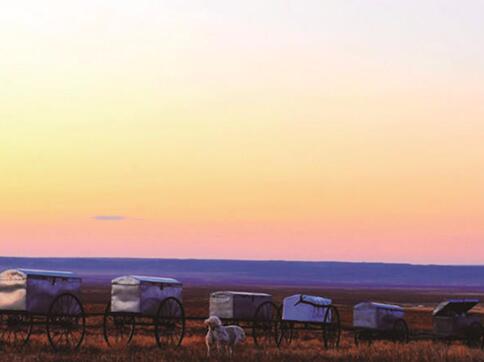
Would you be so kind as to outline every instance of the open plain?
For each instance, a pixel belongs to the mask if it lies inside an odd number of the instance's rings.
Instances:
[[[473,297],[484,298],[484,292],[465,290],[452,293],[437,289],[415,289],[393,288],[380,289],[356,288],[307,288],[286,286],[274,287],[255,286],[245,287],[240,285],[235,289],[270,292],[279,305],[283,297],[297,292],[331,297],[340,310],[344,329],[340,348],[336,350],[325,350],[319,333],[300,333],[291,345],[281,348],[273,347],[261,348],[254,345],[249,335],[248,341],[236,350],[233,360],[240,361],[410,361],[484,361],[484,351],[469,347],[459,342],[448,344],[432,339],[431,330],[431,312],[434,306],[445,298]],[[207,361],[204,341],[205,329],[200,321],[187,321],[186,335],[181,347],[175,350],[160,350],[156,346],[152,331],[148,330],[136,330],[134,339],[129,347],[112,349],[106,346],[102,336],[102,317],[88,317],[87,322],[88,327],[86,337],[80,351],[73,353],[52,353],[41,328],[36,326],[31,343],[20,351],[1,350],[0,359],[7,361],[171,361]],[[354,346],[351,329],[352,305],[364,300],[372,300],[400,304],[406,308],[406,319],[411,330],[411,342],[407,344],[397,344],[387,341],[379,341],[369,345]],[[206,286],[186,285],[184,289],[184,304],[187,317],[206,317],[208,309],[208,296],[210,292],[223,289],[233,289],[233,286]],[[87,313],[102,312],[109,297],[109,285],[85,284],[82,299]],[[478,306],[474,312],[484,314],[484,308]],[[216,357],[211,360],[225,360]]]

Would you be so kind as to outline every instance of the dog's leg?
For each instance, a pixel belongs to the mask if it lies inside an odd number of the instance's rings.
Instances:
[[[212,334],[211,336],[210,330],[205,337],[205,342],[207,349],[207,358],[210,358],[211,350],[211,346],[213,343]]]
[[[225,343],[222,343],[222,341],[219,345],[219,356],[223,356],[222,357],[226,356],[226,347]]]

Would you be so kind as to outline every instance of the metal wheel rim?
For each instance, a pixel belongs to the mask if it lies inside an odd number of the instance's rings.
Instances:
[[[292,323],[284,321],[281,320],[279,327],[280,331],[279,330],[278,342],[278,346],[286,345],[290,345],[292,342],[294,335],[293,326],[292,328]]]
[[[254,342],[256,346],[273,345],[279,345],[280,340],[279,335],[279,325],[280,319],[279,310],[273,302],[267,301],[258,306],[254,315],[254,320],[252,333]],[[263,317],[270,314],[270,319]]]
[[[134,316],[129,316],[120,314],[118,315],[111,313],[111,303],[108,303],[106,307],[103,319],[103,333],[105,342],[111,347],[123,347],[127,345],[131,342],[134,335],[135,329],[136,321]]]
[[[363,330],[358,330],[360,331],[356,331],[354,335],[354,341],[356,346],[358,346],[362,344],[364,342],[366,342],[369,347],[371,345],[373,341],[373,337],[371,333],[368,332]]]
[[[161,302],[154,322],[155,326],[155,337],[157,344],[160,348],[176,348],[180,346],[184,337],[185,331],[185,315],[183,306],[177,298],[169,297]]]
[[[82,305],[77,297],[67,292],[56,297],[50,306],[47,319],[47,333],[49,341],[54,351],[68,351],[77,350],[82,343],[85,335],[85,315]]]
[[[393,329],[394,337],[395,342],[406,343],[408,342],[408,328],[406,322],[402,319],[400,319],[395,321]]]
[[[10,313],[0,312],[0,343],[8,349],[18,350],[25,346],[29,341],[32,331],[33,323],[31,315],[25,312],[15,313]]]
[[[474,321],[469,328],[469,334],[467,340],[467,342],[468,346],[473,347],[480,347],[482,348],[484,340],[484,334],[482,325],[479,323],[475,322]]]
[[[326,311],[323,322],[323,334],[324,344],[325,348],[338,348],[340,340],[341,333],[340,322],[340,318],[339,313],[336,307],[332,306],[327,306]]]

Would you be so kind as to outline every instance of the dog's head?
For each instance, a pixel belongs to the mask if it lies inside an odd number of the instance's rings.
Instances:
[[[213,329],[222,325],[222,323],[219,317],[215,316],[210,316],[209,318],[204,321],[204,322],[208,327]]]

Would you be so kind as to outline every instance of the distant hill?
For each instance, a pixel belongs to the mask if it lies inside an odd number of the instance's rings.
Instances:
[[[19,267],[75,271],[87,280],[105,282],[115,276],[126,274],[172,276],[187,284],[255,284],[325,286],[404,287],[469,288],[484,290],[484,266],[452,266],[374,263],[326,262],[280,261],[205,260],[183,259],[144,259],[122,258],[32,258],[0,257],[0,270]]]

